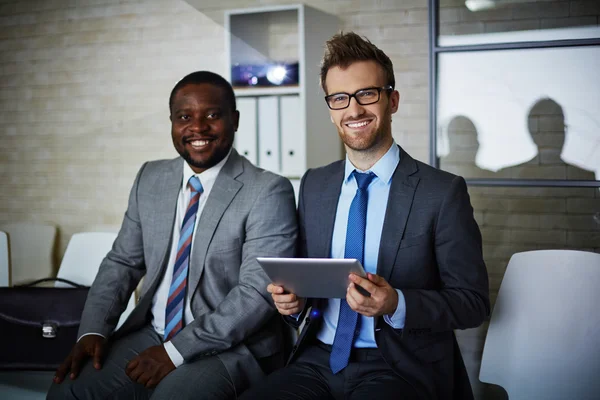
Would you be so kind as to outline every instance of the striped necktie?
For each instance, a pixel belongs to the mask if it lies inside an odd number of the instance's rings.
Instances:
[[[354,169],[353,174],[356,180],[358,188],[351,204],[349,212],[345,246],[344,258],[354,258],[360,261],[363,266],[367,207],[368,203],[368,187],[370,183],[376,175],[372,173],[360,173]],[[354,340],[358,334],[359,328],[358,329],[359,314],[352,310],[345,299],[341,299],[340,304],[340,311],[330,358],[330,367],[333,373],[335,374],[344,369],[348,364],[351,351]]]
[[[198,209],[200,195],[204,190],[197,176],[192,176],[188,182],[188,186],[191,191],[189,203],[182,224],[177,250],[176,260],[174,265],[172,278],[167,302],[164,335],[164,340],[169,342],[183,327],[183,312],[185,303],[189,260],[193,233]]]

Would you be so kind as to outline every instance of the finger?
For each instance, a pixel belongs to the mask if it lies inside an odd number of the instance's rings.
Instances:
[[[355,284],[361,287],[371,294],[376,291],[377,287],[376,285],[367,279],[366,279],[354,274],[350,274],[350,280]]]
[[[61,383],[64,379],[68,371],[71,364],[72,358],[70,354],[66,359],[58,368],[55,374],[54,378],[54,382],[57,383]]]
[[[286,309],[282,309],[278,308],[278,312],[283,315],[289,316],[291,315],[298,314],[303,310],[300,308]]]
[[[138,366],[139,362],[139,360],[137,356],[127,364],[126,369],[126,373],[129,377],[130,375],[130,373]]]
[[[377,286],[381,287],[388,286],[389,286],[388,282],[382,277],[376,274],[368,273],[367,272],[367,277],[369,281],[370,281]]]
[[[358,313],[362,314],[363,312],[362,306],[358,303],[354,297],[350,295],[350,290],[348,290],[346,298],[346,301],[352,310]]]
[[[131,380],[135,382],[140,382],[138,381],[142,374],[143,374],[144,370],[138,365],[137,367],[133,369],[128,373],[127,374]]]
[[[351,283],[348,287],[347,293],[353,297],[357,303],[363,306],[369,306],[374,303],[370,292],[361,286]]]
[[[145,386],[149,382],[152,377],[152,375],[147,371],[143,371],[137,379],[136,382]]]
[[[288,303],[298,301],[298,297],[294,294],[292,293],[288,293],[286,294],[272,294],[272,297],[275,303]]]
[[[105,352],[105,346],[103,342],[99,341],[95,345],[93,361],[94,367],[98,370],[102,368],[102,363],[104,358]]]
[[[276,304],[278,308],[287,309],[297,308],[299,307],[299,303],[298,301],[294,301],[292,302],[276,302]]]
[[[146,388],[151,389],[157,386],[158,382],[155,378],[152,378],[148,380],[145,385]]]
[[[351,284],[348,289],[347,293],[346,300],[353,310],[362,314],[365,315],[372,313],[375,305],[373,300],[369,297],[364,296],[359,292],[354,284]]]
[[[282,286],[279,286],[274,284],[270,284],[267,286],[267,290],[269,293],[276,294],[283,294],[284,292],[284,290]]]
[[[88,355],[81,351],[76,351],[72,358],[72,360],[70,368],[71,372],[70,375],[70,379],[76,379],[76,378],[79,374],[82,365],[84,361],[87,356]]]

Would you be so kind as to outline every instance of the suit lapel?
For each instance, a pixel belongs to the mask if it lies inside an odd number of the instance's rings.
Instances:
[[[157,250],[157,254],[161,255],[156,259],[161,260],[160,268],[153,268],[148,270],[149,278],[154,286],[158,283],[163,273],[168,261],[169,251],[171,243],[179,193],[181,188],[183,176],[183,160],[179,157],[171,161],[169,166],[162,175],[158,177],[152,192],[156,194],[154,205],[154,223],[152,227],[154,229],[155,239],[153,245]],[[148,292],[153,293],[154,289]]]
[[[333,173],[327,177],[323,183],[323,190],[319,193],[320,195],[316,204],[314,217],[305,214],[305,218],[314,218],[313,223],[317,226],[326,228],[323,230],[317,229],[316,233],[323,235],[312,242],[318,249],[315,253],[315,257],[320,257],[327,258],[331,257],[331,253],[332,239],[338,203],[342,184],[344,177],[344,171],[345,161],[340,161]]]
[[[378,274],[389,282],[391,273],[412,205],[416,188],[420,179],[417,177],[412,176],[418,169],[417,165],[414,159],[400,147],[400,161],[393,175],[382,233],[378,259]]]
[[[208,248],[218,224],[225,212],[243,184],[235,179],[238,176],[243,172],[243,165],[242,160],[234,148],[228,160],[219,174],[210,193],[205,206],[198,220],[191,257],[188,282],[190,293],[195,293],[201,278]]]

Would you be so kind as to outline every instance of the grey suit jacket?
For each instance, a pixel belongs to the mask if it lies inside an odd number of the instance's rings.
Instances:
[[[187,290],[193,293],[191,304],[194,320],[173,338],[172,343],[187,362],[199,357],[218,356],[223,362],[239,391],[264,375],[256,360],[274,355],[281,349],[281,331],[271,297],[266,291],[269,279],[255,259],[259,256],[289,257],[295,254],[297,224],[293,188],[287,179],[260,169],[233,150],[230,157],[219,174],[199,219],[192,250]],[[182,180],[183,159],[148,162],[139,171],[132,189],[122,226],[111,250],[103,261],[88,296],[82,318],[79,334],[98,332],[109,338],[140,279],[145,276],[138,305],[114,336],[121,336],[149,324],[152,300],[167,265],[178,196]]]
[[[422,398],[466,399],[473,398],[465,368],[453,333],[453,329],[464,329],[480,325],[489,313],[488,277],[483,259],[480,231],[474,219],[465,182],[462,178],[436,169],[417,161],[400,148],[400,162],[394,173],[388,200],[378,258],[377,273],[394,287],[402,290],[406,301],[406,317],[404,329],[394,329],[380,317],[375,320],[375,339],[389,365],[415,387]],[[304,257],[330,257],[335,216],[344,174],[344,160],[324,167],[308,171],[302,179],[299,202],[299,256]],[[295,322],[307,321],[290,358],[316,335],[322,321],[321,312],[312,312]],[[324,299],[311,299],[312,311],[323,310],[326,303]]]

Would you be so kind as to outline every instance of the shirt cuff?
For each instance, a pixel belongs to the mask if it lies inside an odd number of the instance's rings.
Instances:
[[[91,332],[89,333],[87,333],[80,336],[77,340],[78,343],[83,337],[90,335],[93,335],[102,336],[100,337],[105,338],[105,336],[99,333]]]
[[[170,341],[163,344],[166,352],[176,368],[183,364],[184,363],[184,359],[179,352],[171,342]]]
[[[403,293],[399,289],[395,289],[398,294],[398,302],[397,309],[391,317],[388,315],[384,315],[384,319],[386,323],[395,329],[403,329],[405,324],[406,312],[406,306],[405,299]]]

